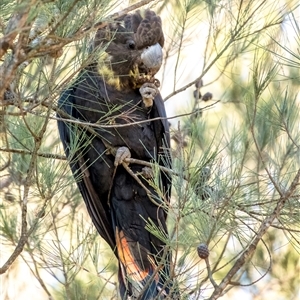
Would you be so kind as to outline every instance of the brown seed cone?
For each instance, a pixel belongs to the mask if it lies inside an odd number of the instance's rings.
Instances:
[[[206,259],[209,255],[209,250],[207,245],[203,243],[199,244],[197,248],[198,256],[203,259]]]

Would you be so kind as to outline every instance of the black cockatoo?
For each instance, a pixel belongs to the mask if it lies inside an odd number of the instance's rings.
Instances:
[[[171,283],[169,278],[171,255],[164,242],[146,229],[147,222],[159,228],[161,235],[167,237],[166,219],[171,187],[171,181],[168,175],[160,170],[159,189],[154,187],[151,171],[140,164],[125,162],[128,157],[154,163],[170,168],[171,161],[169,153],[169,127],[163,101],[157,89],[157,81],[154,76],[162,64],[162,49],[164,41],[160,17],[150,10],[146,10],[143,14],[139,11],[129,15],[97,31],[93,44],[92,50],[100,49],[98,61],[92,63],[82,70],[72,85],[62,93],[58,103],[61,114],[58,123],[59,132],[67,157],[90,216],[99,233],[111,247],[119,261],[119,277],[121,298],[126,300],[129,295],[133,299],[159,299],[170,298]],[[72,120],[82,121],[83,126],[68,121],[67,114]]]

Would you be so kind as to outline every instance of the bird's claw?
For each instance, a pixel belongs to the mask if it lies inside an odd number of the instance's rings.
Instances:
[[[158,89],[160,86],[160,81],[154,77],[152,76],[146,75],[142,73],[141,75],[140,73],[137,79],[137,83],[141,86],[146,83],[153,83]]]
[[[148,167],[144,167],[142,170],[142,176],[143,174],[144,178],[149,179],[153,178],[154,176],[152,168]]]
[[[116,167],[124,162],[124,160],[131,157],[131,154],[128,148],[126,147],[122,147],[118,148],[116,152],[114,164],[115,166]]]
[[[156,96],[159,92],[157,87],[156,87],[155,83],[154,83],[147,82],[143,84],[139,90],[142,97],[143,103],[145,108],[149,109],[150,108],[153,106],[153,101]]]

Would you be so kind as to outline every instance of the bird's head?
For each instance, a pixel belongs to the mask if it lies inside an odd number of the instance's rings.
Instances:
[[[139,10],[133,14],[129,14],[120,20],[105,27],[98,30],[95,38],[94,47],[101,45],[105,50],[101,56],[99,62],[99,71],[108,83],[114,85],[117,89],[126,87],[135,88],[139,88],[143,83],[153,81],[155,75],[161,67],[163,56],[162,50],[164,42],[161,20],[152,10],[147,10],[142,14]]]

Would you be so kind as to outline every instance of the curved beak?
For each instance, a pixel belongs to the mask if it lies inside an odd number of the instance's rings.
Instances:
[[[163,53],[162,48],[158,43],[156,44],[151,46],[147,48],[143,51],[141,55],[141,59],[145,66],[149,69],[153,76],[158,70],[159,70],[162,64],[163,57]]]

